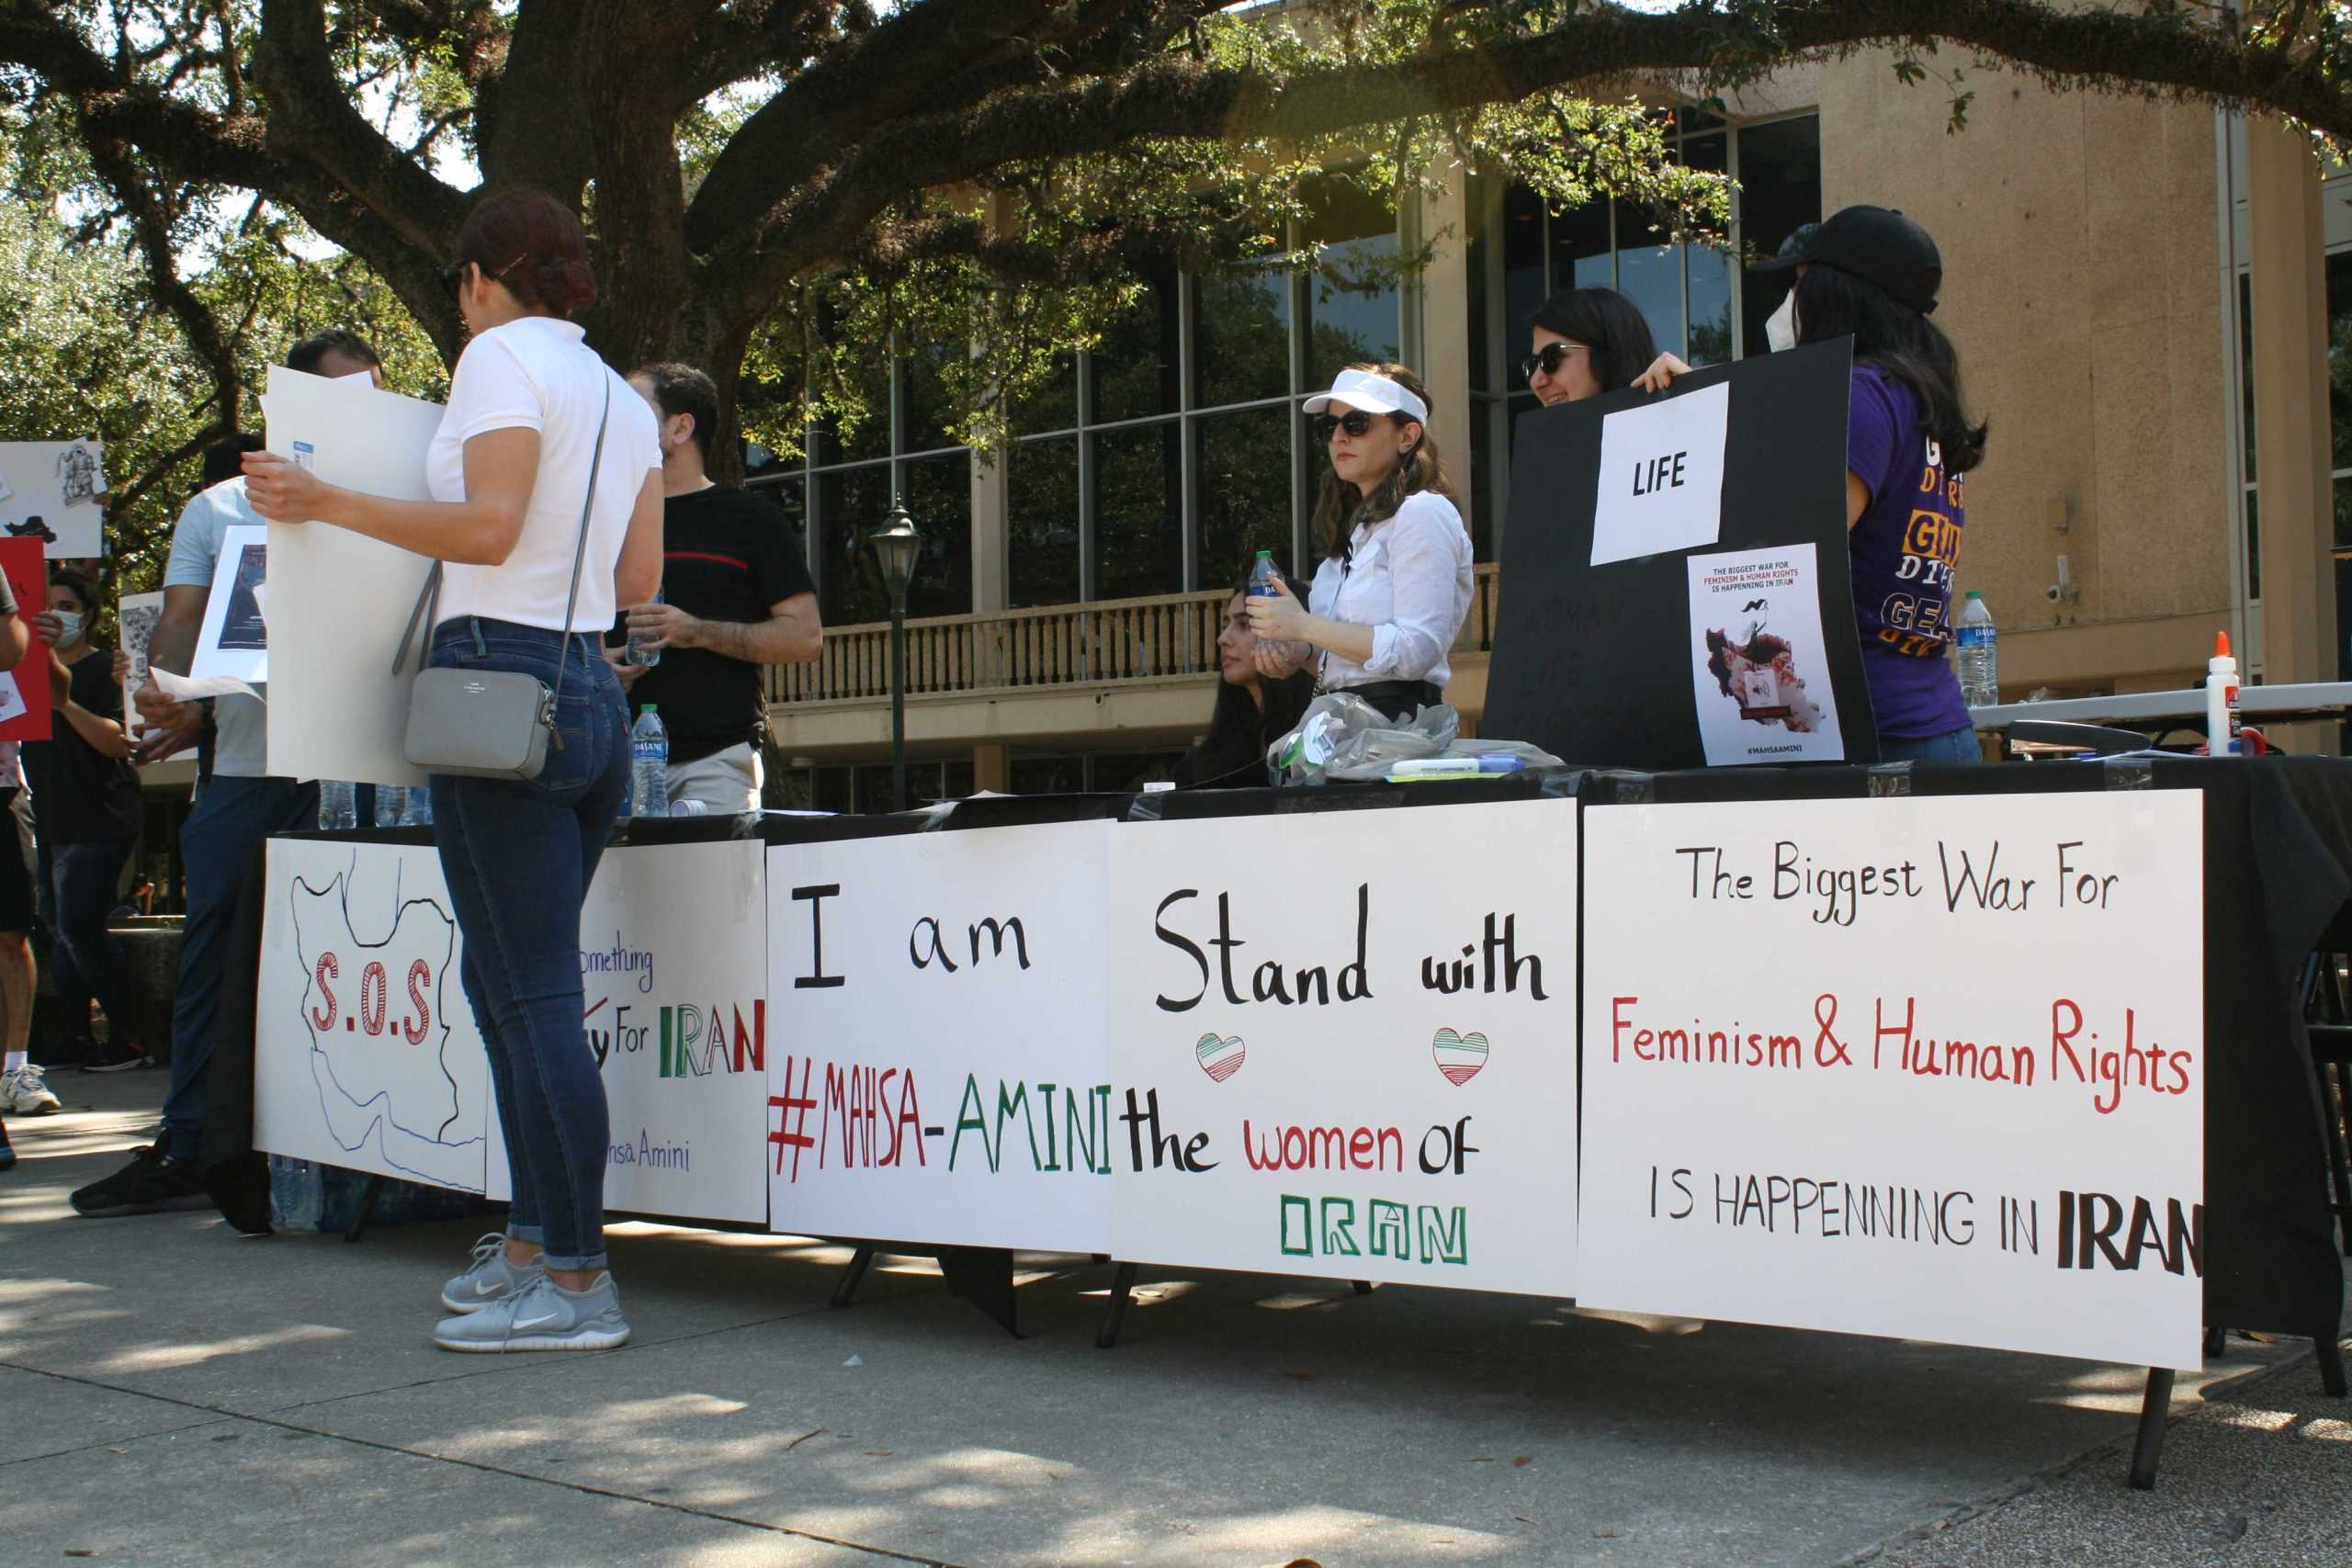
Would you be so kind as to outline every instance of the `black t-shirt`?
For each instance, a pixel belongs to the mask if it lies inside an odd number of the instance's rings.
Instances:
[[[701,619],[751,624],[772,618],[774,605],[814,589],[797,540],[781,508],[731,486],[717,485],[669,499],[665,504],[663,596],[668,603]],[[692,761],[754,739],[765,716],[760,666],[706,649],[672,648],[630,689],[632,705],[658,704],[673,765]]]
[[[104,757],[60,713],[52,716],[52,739],[27,743],[22,748],[23,769],[31,790],[38,831],[55,843],[116,842],[134,837],[140,829],[142,803],[139,776],[129,761]],[[96,649],[70,666],[70,700],[87,711],[118,723],[122,719],[121,690],[113,679],[108,653]],[[43,661],[36,664],[28,655],[27,679],[46,679],[47,650],[37,644],[30,652]]]

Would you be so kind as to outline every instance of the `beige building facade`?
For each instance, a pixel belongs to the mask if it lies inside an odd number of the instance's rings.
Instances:
[[[1749,288],[1719,252],[1664,243],[1643,214],[1602,205],[1549,215],[1526,193],[1454,172],[1426,209],[1394,218],[1338,209],[1300,238],[1328,259],[1317,275],[1152,278],[1136,313],[1070,366],[1069,386],[1020,414],[1008,453],[924,446],[919,366],[893,373],[890,441],[854,452],[813,441],[808,464],[755,477],[802,520],[831,630],[820,665],[777,671],[772,725],[786,803],[864,811],[888,804],[888,641],[858,541],[903,494],[931,543],[918,584],[906,715],[917,795],[1125,786],[1161,769],[1204,728],[1215,692],[1215,637],[1235,570],[1250,547],[1308,566],[1305,523],[1316,466],[1293,400],[1351,356],[1398,357],[1422,369],[1479,560],[1479,593],[1453,660],[1455,705],[1476,717],[1496,613],[1509,589],[1510,424],[1531,403],[1512,367],[1526,349],[1526,311],[1552,288],[1604,282],[1634,297],[1662,344],[1702,362],[1758,352],[1779,284]],[[1900,85],[1887,53],[1788,72],[1739,97],[1727,118],[1679,114],[1680,156],[1739,177],[1734,240],[1769,254],[1797,223],[1863,200],[1905,209],[1936,236],[1947,266],[1939,321],[1961,349],[1970,400],[1993,428],[1986,463],[1973,475],[1960,585],[1983,592],[2000,626],[2002,686],[2008,698],[2188,685],[2224,629],[2261,681],[2334,679],[2342,660],[2336,486],[2352,486],[2352,418],[2339,435],[2331,402],[2352,388],[2352,181],[2321,178],[2305,146],[2276,126],[2201,107],[2045,89],[2018,78],[1979,77],[1963,131],[1949,133],[1942,92]],[[1351,287],[1350,266],[1428,236],[1438,244],[1432,265],[1396,289]]]

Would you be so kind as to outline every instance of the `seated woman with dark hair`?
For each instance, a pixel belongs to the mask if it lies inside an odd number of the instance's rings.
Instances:
[[[1315,694],[1315,678],[1307,670],[1268,675],[1266,669],[1286,670],[1289,664],[1277,657],[1261,659],[1260,638],[1251,628],[1246,604],[1247,573],[1226,607],[1225,623],[1217,640],[1222,677],[1209,729],[1204,739],[1175,764],[1172,777],[1179,786],[1251,787],[1268,783],[1264,759],[1269,747],[1296,726]]]

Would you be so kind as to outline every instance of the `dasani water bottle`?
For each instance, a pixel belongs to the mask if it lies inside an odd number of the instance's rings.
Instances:
[[[1979,591],[1966,592],[1964,608],[1955,631],[1957,674],[1964,703],[1971,707],[1993,705],[1999,702],[1997,670],[1997,633],[1993,617]]]
[[[669,814],[667,772],[667,731],[658,716],[658,705],[647,704],[631,731],[632,761],[629,808],[632,817],[665,817]]]

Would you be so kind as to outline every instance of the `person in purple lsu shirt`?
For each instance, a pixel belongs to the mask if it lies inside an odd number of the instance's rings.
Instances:
[[[1796,281],[1767,329],[1774,348],[1851,334],[1854,343],[1849,419],[1847,492],[1851,573],[1867,680],[1883,760],[1975,763],[1982,756],[1949,654],[1959,602],[1952,587],[1965,520],[1963,477],[1984,458],[1988,427],[1967,417],[1957,350],[1931,320],[1942,279],[1939,253],[1926,231],[1898,211],[1870,206],[1847,207],[1754,271],[1794,270]]]

